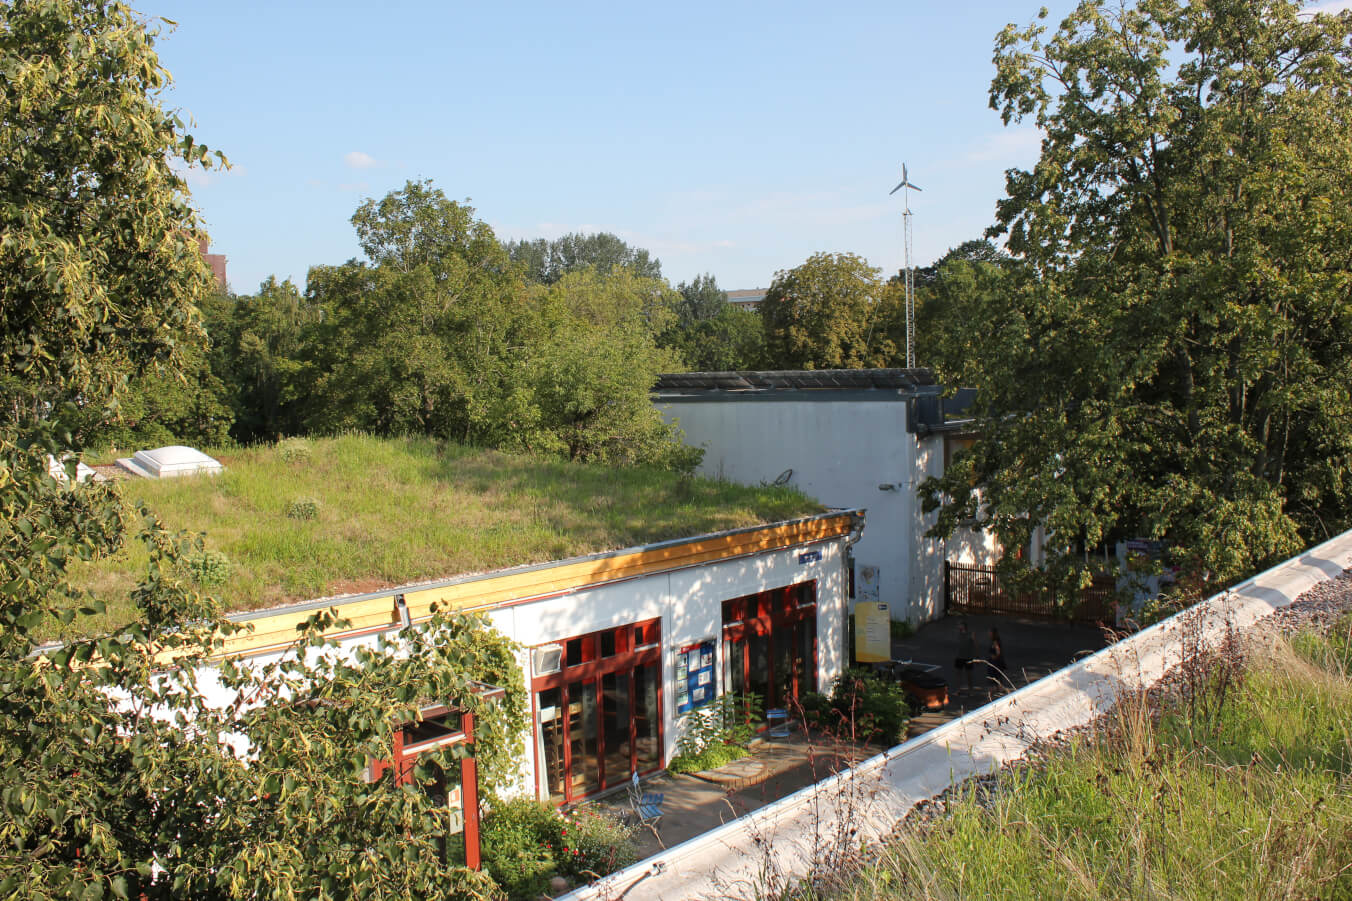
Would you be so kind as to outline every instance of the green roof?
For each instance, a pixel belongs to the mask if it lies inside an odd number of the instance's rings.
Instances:
[[[514,455],[418,439],[380,439],[359,435],[239,449],[207,449],[226,466],[224,474],[161,480],[128,479],[120,484],[129,507],[143,500],[171,528],[205,533],[206,550],[223,555],[229,567],[202,567],[226,578],[203,588],[221,598],[227,611],[239,611],[551,560],[806,516],[825,509],[791,488],[771,486],[745,486],[645,468],[617,468]],[[148,558],[140,542],[131,542],[117,557],[76,567],[74,580],[110,606],[104,622],[77,621],[73,629],[84,634],[127,619],[130,594]],[[308,510],[313,500],[314,518],[295,518]]]

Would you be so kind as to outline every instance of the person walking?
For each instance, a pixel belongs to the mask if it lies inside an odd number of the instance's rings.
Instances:
[[[958,624],[958,638],[957,655],[954,661],[954,668],[961,672],[965,672],[968,691],[973,690],[973,668],[977,656],[974,638],[969,629],[966,620],[962,618]]]
[[[997,686],[1002,687],[1007,684],[1011,684],[1009,678],[1006,673],[1007,665],[1003,649],[1003,644],[997,628],[991,627],[989,631],[989,647],[986,659],[988,666],[988,680],[995,682]]]

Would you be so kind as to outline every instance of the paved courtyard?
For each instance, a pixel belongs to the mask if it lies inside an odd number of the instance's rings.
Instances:
[[[758,741],[751,759],[722,769],[720,783],[690,775],[661,774],[643,782],[643,791],[664,793],[664,816],[655,830],[641,829],[635,836],[641,856],[645,857],[694,837],[797,791],[859,760],[880,752],[882,748],[849,746],[827,737],[806,734],[798,727],[788,738]],[[1002,616],[967,616],[966,620],[976,640],[978,656],[986,656],[988,628],[995,626],[1001,633],[1010,681],[1020,687],[1106,645],[1104,634],[1097,628]],[[893,641],[893,659],[937,665],[949,685],[949,706],[943,710],[925,711],[912,719],[908,734],[912,738],[989,702],[1007,689],[987,680],[985,664],[975,664],[971,691],[952,664],[958,653],[958,617],[949,617],[922,627],[914,636]],[[629,811],[628,794],[622,793],[595,802],[620,813]]]

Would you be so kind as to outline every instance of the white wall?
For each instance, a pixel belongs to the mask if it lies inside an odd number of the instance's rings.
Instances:
[[[661,618],[662,651],[664,766],[670,759],[684,731],[684,718],[675,713],[675,649],[708,638],[716,639],[719,658],[715,670],[722,681],[722,601],[812,580],[817,582],[818,685],[824,689],[843,670],[847,597],[844,538],[838,538],[730,560],[660,573],[488,611],[487,616],[497,629],[524,647],[518,657],[528,689],[533,677],[529,648],[640,621]],[[536,730],[533,726],[525,739],[526,756],[516,786],[521,793],[535,794],[543,776],[536,770]],[[212,705],[229,706],[236,698],[220,686],[215,667],[206,665],[198,673],[200,689]],[[350,654],[358,647],[376,645],[382,632],[338,640],[338,654]],[[281,651],[253,657],[249,662],[258,667],[281,658]],[[820,559],[799,560],[805,552],[820,552]],[[242,737],[235,743],[241,754],[248,751]]]
[[[942,615],[943,543],[923,537],[935,517],[922,515],[916,491],[925,477],[943,473],[943,438],[935,435],[920,442],[906,430],[906,404],[899,396],[888,399],[790,400],[722,395],[712,399],[656,403],[666,419],[678,423],[689,444],[706,449],[700,474],[750,484],[774,481],[783,471],[794,470],[788,483],[829,507],[864,507],[868,513],[863,538],[855,547],[857,600],[880,600],[888,604],[893,618],[922,622]],[[877,568],[877,598],[871,597],[873,583],[866,568]]]
[[[676,715],[675,680],[675,654],[677,648],[711,638],[716,641],[718,690],[722,693],[722,601],[811,580],[817,581],[818,685],[825,687],[843,670],[847,590],[842,539],[832,540],[649,576],[491,611],[490,616],[496,626],[515,641],[531,647],[644,620],[661,617],[664,763],[670,760],[684,731],[686,717]],[[536,772],[535,735],[528,737],[525,784],[539,786],[544,774]],[[821,560],[798,562],[804,551],[821,551]],[[528,687],[533,677],[528,661],[523,669]]]

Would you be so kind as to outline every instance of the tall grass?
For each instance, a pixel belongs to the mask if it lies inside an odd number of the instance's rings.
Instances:
[[[205,546],[228,557],[229,577],[213,589],[229,609],[237,610],[536,562],[796,517],[823,509],[794,490],[770,486],[752,487],[684,476],[663,470],[573,464],[438,443],[425,439],[378,439],[358,434],[310,441],[307,452],[297,452],[295,444],[212,451],[227,467],[221,476],[121,483],[129,508],[144,501],[169,527],[206,533]],[[73,630],[87,631],[124,621],[130,613],[127,598],[148,558],[136,542],[113,558],[77,568],[74,580],[110,606],[100,621],[76,621]],[[287,515],[288,508],[309,510],[313,499],[313,519]]]
[[[1221,689],[1225,676],[1203,679],[1203,691],[1226,693],[1199,704],[1183,695],[1160,709],[1139,698],[1120,705],[1108,727],[1092,738],[1082,738],[1038,763],[961,794],[946,817],[908,833],[887,847],[879,860],[840,884],[824,878],[809,894],[847,899],[936,898],[1352,898],[1352,618],[1340,624],[1342,638],[1305,635],[1254,654],[1240,678]]]

